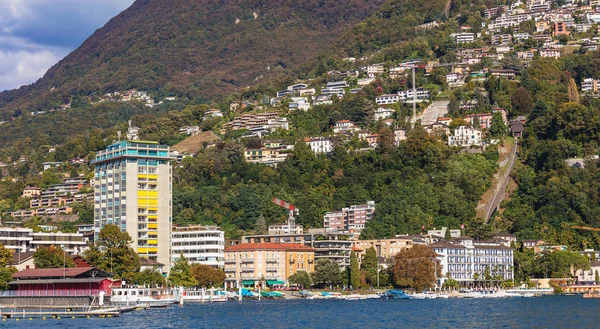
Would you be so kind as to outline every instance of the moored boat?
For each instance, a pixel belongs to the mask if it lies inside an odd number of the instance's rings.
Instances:
[[[165,307],[174,303],[177,301],[173,298],[173,294],[164,288],[129,287],[124,287],[120,288],[113,288],[110,300],[112,306],[128,306],[151,307]]]

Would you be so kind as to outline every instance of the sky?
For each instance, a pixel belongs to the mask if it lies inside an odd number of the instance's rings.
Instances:
[[[97,29],[101,27],[113,17],[131,5],[135,0],[0,0],[0,91],[17,88],[23,85],[30,84],[43,76],[49,68],[75,49]]]

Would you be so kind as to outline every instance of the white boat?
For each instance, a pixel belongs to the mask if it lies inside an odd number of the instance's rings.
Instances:
[[[173,294],[166,289],[162,288],[128,287],[130,288],[113,288],[110,300],[112,306],[128,306],[151,307],[165,307],[174,303],[177,301],[173,298]]]
[[[348,295],[343,298],[343,299],[348,300],[358,300],[362,299],[361,296],[362,295],[354,294],[350,294],[352,295]]]
[[[552,288],[514,288],[512,289],[508,289],[507,292],[512,293],[516,293],[522,295],[532,293],[530,294],[539,295],[550,295],[554,294],[554,289]]]
[[[438,298],[438,294],[429,291],[425,291],[421,293],[416,293],[412,295],[414,298],[415,299],[434,299]]]
[[[194,290],[191,289],[183,291],[183,302],[198,302],[202,303],[209,302],[225,302],[228,300],[228,296],[227,292],[221,289],[202,289]],[[179,295],[174,296],[177,302],[179,299]]]

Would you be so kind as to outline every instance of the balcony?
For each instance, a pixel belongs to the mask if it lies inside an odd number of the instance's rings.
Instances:
[[[240,261],[243,263],[253,263],[254,261],[254,259],[244,259]]]
[[[225,271],[227,273],[236,272],[236,268],[225,268],[224,272]]]
[[[241,272],[254,272],[255,269],[253,268],[243,268],[242,267]]]

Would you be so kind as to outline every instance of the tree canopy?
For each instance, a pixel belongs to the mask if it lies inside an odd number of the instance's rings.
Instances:
[[[168,280],[172,285],[182,287],[192,287],[198,285],[198,282],[194,276],[192,272],[192,268],[186,258],[181,254],[174,263],[169,274]]]
[[[315,267],[315,271],[312,277],[315,283],[321,285],[339,285],[342,281],[342,275],[338,263],[332,260],[328,259],[320,259],[316,261]]]
[[[33,255],[34,263],[35,268],[71,268],[76,266],[76,265],[70,255],[69,255],[60,247],[52,245],[47,247],[39,247]]]
[[[420,290],[427,288],[431,288],[435,286],[436,277],[440,277],[440,267],[434,251],[429,247],[422,245],[415,245],[411,248],[405,249],[396,254],[393,267],[394,283],[401,287],[408,287]]]

